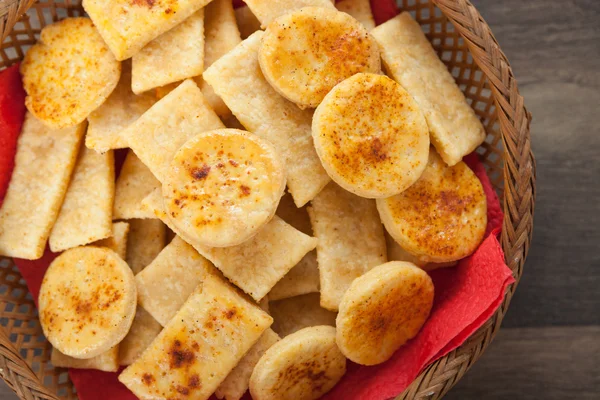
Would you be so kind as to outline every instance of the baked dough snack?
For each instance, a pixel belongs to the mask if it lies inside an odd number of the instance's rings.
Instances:
[[[280,340],[279,336],[271,329],[267,329],[261,336],[259,340],[252,347],[229,374],[223,382],[219,386],[215,392],[216,398],[230,400],[240,400],[248,389],[251,375],[256,365],[264,353],[274,344]]]
[[[74,168],[85,128],[85,124],[58,130],[49,128],[31,114],[27,112],[18,143],[14,169],[9,187],[0,209],[0,254],[7,256],[28,259],[38,259],[42,256],[50,233],[58,214],[69,183],[70,176]],[[53,151],[47,151],[50,146]]]
[[[88,116],[88,127],[85,139],[85,145],[89,148],[102,153],[112,149],[127,148],[127,143],[121,134],[122,131],[134,122],[156,102],[156,97],[150,94],[135,95],[131,89],[131,64],[128,60],[122,63],[122,69],[119,82],[105,102]]]
[[[157,219],[133,219],[128,221],[130,229],[129,230],[127,251],[126,254],[126,260],[135,275],[151,263],[165,247],[166,239],[166,225]]]
[[[160,187],[160,183],[142,161],[130,150],[128,152],[115,186],[115,198],[113,208],[113,219],[120,219],[147,218],[155,218],[154,214],[145,212],[141,209],[141,201],[154,190]]]
[[[271,142],[284,160],[286,167],[288,189],[292,195],[297,206],[302,206],[312,199],[330,180],[322,166],[315,151],[311,134],[312,111],[302,110],[280,96],[269,84],[260,71],[257,54],[263,32],[256,32],[216,62],[204,72],[203,77],[223,100],[247,130]]]
[[[315,7],[306,7],[279,17],[269,24],[261,40],[258,56],[261,69],[266,79],[277,92],[303,109],[317,107],[329,91],[337,84],[359,72],[368,72],[377,73],[381,70],[379,49],[377,44],[362,24],[349,15],[331,8]]]
[[[166,326],[170,319],[174,316],[197,286],[203,282],[207,275],[216,273],[210,262],[196,252],[193,248],[178,237],[175,237],[170,244],[165,247],[151,264],[135,276],[135,280],[137,287],[139,304],[151,314],[162,326]]]
[[[391,77],[398,82],[412,95],[424,114],[428,124],[432,143],[447,165],[453,165],[461,161],[462,157],[472,152],[485,140],[485,131],[474,111],[467,102],[463,94],[445,65],[439,58],[418,24],[409,13],[405,12],[372,30],[372,34],[379,43],[383,62]]]
[[[377,199],[377,206],[381,219],[389,233],[402,248],[425,262],[441,263],[459,260],[473,253],[483,239],[487,222],[487,206],[485,194],[479,180],[463,161],[450,168],[433,149],[429,156],[427,167],[417,182],[401,194],[385,199]]]
[[[312,133],[317,153],[330,177],[343,188],[361,197],[374,198],[384,198],[400,193],[414,183],[425,169],[429,152],[429,134],[426,121],[415,101],[398,83],[383,75],[358,73],[334,87],[326,96],[315,112],[312,124]]]
[[[112,236],[112,212],[115,193],[115,182],[114,159],[112,151],[101,154],[82,146],[62,205],[49,237],[49,245],[52,252],[59,252],[74,247],[83,245]]]
[[[224,128],[223,124],[207,102],[193,80],[188,79],[155,104],[135,122],[122,133],[137,156],[152,172],[159,181],[163,181],[172,160],[177,150],[188,140],[200,133],[211,130]]]
[[[20,67],[23,78],[23,85],[27,95],[25,102],[29,111],[48,126],[56,129],[74,126],[83,122],[91,112],[98,108],[109,96],[120,80],[121,66],[111,53],[89,18],[67,18],[43,28],[40,37],[40,41],[28,50]]]
[[[317,326],[322,325],[335,326],[336,313],[325,309],[320,306],[319,297],[319,293],[310,293],[303,295],[297,296],[275,301],[270,301],[269,306],[269,311],[274,319],[272,329],[282,337],[284,337],[306,327]]]
[[[348,288],[352,281],[374,267],[387,261],[384,233],[374,200],[362,198],[344,190],[334,183],[330,183],[312,202],[308,210],[315,236],[318,240],[317,254],[320,276],[321,306],[327,309],[336,311],[344,293]]]
[[[83,7],[94,23],[107,45],[118,60],[124,60],[130,58],[152,40],[180,24],[194,13],[209,3],[212,0],[181,0],[159,1],[146,0],[142,1],[122,0],[83,0]]]
[[[343,297],[336,320],[336,341],[343,354],[354,362],[365,365],[379,364],[390,358],[397,349],[417,334],[426,320],[433,304],[434,288],[430,277],[423,270],[408,262],[389,262],[371,270],[354,281]]]
[[[288,13],[292,12],[301,8],[311,6],[335,9],[331,0],[249,0],[245,2],[262,25],[262,28],[266,28],[274,19]]]
[[[335,6],[339,11],[344,12],[350,15],[359,21],[369,31],[375,28],[375,23],[371,8],[370,1],[368,0],[344,0],[335,2]]]
[[[136,312],[132,325],[127,335],[119,345],[118,358],[119,365],[131,365],[151,343],[161,331],[164,328],[146,311],[142,307],[138,306]]]
[[[330,390],[339,381],[346,371],[346,359],[335,344],[335,328],[326,326],[317,326],[303,329],[284,338],[266,351],[254,369],[250,381],[250,392],[254,400],[274,400],[317,399]]]
[[[139,94],[148,90],[199,75],[204,71],[204,9],[200,9],[175,27],[159,36],[146,45],[132,57],[132,89],[134,93]]]
[[[50,343],[63,354],[76,358],[92,358],[107,351],[119,343],[126,335],[132,323],[135,313],[137,293],[132,272],[127,265],[114,251],[104,248],[90,246],[74,248],[64,252],[53,261],[45,274],[40,290],[38,304],[40,319],[44,334]]]
[[[249,301],[226,282],[214,275],[208,275],[203,283],[198,286],[175,316],[139,358],[119,375],[119,380],[123,383],[139,398],[180,398],[183,393],[193,399],[208,399],[230,372],[272,323],[272,318],[257,306]]]
[[[167,216],[179,232],[194,243],[212,247],[226,247],[238,245],[250,239],[272,219],[285,187],[285,177],[284,166],[272,145],[261,138],[244,131],[233,129],[220,129],[199,134],[182,145],[176,153],[164,178],[162,188],[163,202]]]

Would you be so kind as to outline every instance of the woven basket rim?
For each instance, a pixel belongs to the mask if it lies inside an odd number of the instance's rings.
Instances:
[[[489,320],[461,346],[427,367],[397,399],[415,399],[419,398],[438,399],[444,396],[480,357],[496,335],[521,277],[525,260],[528,253],[532,237],[535,194],[536,164],[531,147],[530,130],[531,114],[527,111],[509,62],[486,22],[469,0],[430,0],[449,20],[464,39],[476,64],[488,80],[497,110],[503,144],[504,216],[501,243],[507,263],[516,281],[508,287],[503,303]],[[10,333],[3,326],[0,330],[0,375],[21,399],[58,399],[57,395],[45,387],[9,339]],[[0,0],[0,22],[1,44],[15,24],[36,0]]]

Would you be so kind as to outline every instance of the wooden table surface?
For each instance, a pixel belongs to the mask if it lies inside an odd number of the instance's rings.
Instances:
[[[499,334],[486,353],[448,395],[446,399],[600,399],[600,65],[600,0],[472,0],[489,24],[511,63],[527,106],[534,116],[532,127],[533,147],[537,160],[538,172],[534,240],[526,265],[525,272]],[[15,399],[14,394],[2,383],[0,389],[0,399]]]

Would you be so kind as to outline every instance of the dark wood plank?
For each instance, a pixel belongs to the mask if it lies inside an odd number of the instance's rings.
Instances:
[[[597,250],[600,239],[600,127],[597,116],[600,99],[600,0],[506,0],[500,1],[472,0],[490,25],[497,39],[511,62],[527,106],[533,115],[532,133],[534,150],[538,164],[537,197],[533,244],[526,264],[523,278],[504,323],[506,327],[560,325],[600,325],[600,254]]]
[[[511,328],[501,330],[495,340],[480,360],[444,398],[449,400],[470,399],[502,400],[506,399],[533,400],[560,400],[564,399],[593,400],[600,398],[600,326],[586,327]]]

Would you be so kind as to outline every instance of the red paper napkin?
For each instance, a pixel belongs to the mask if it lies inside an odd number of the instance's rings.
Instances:
[[[0,202],[2,201],[6,192],[14,165],[14,158],[18,137],[19,136],[25,113],[25,107],[24,102],[25,96],[25,92],[22,86],[21,77],[19,71],[19,64],[6,69],[0,73],[0,177]]]
[[[402,348],[387,362],[376,366],[366,367],[349,363],[347,373],[340,383],[323,398],[328,399],[358,399],[381,400],[390,398],[402,392],[426,366],[459,346],[491,316],[502,302],[507,286],[514,281],[511,272],[505,264],[502,250],[496,237],[501,227],[503,215],[498,199],[484,168],[477,155],[473,154],[465,157],[465,161],[481,181],[488,201],[488,223],[485,240],[474,254],[460,262],[456,268],[441,269],[430,273],[434,282],[436,294],[431,315],[419,334]],[[128,389],[117,380],[118,373],[71,369],[69,373],[81,400],[132,400],[136,398]],[[56,256],[47,249],[42,259],[33,261],[14,259],[36,302],[43,276],[49,264]],[[396,15],[397,9],[394,0],[371,0],[375,19],[378,24]],[[0,146],[0,195],[3,181],[8,182],[12,168],[2,168],[2,160],[14,158],[14,145],[10,147]],[[15,87],[15,70],[7,69],[0,74],[0,102],[5,88]],[[0,104],[3,110],[23,110],[23,96],[8,97],[12,100],[8,105]],[[15,133],[14,127],[7,135],[0,129],[0,145],[7,138],[17,138],[21,123]],[[6,126],[6,114],[0,110],[0,128]],[[123,152],[116,157],[117,163],[122,164]],[[5,74],[13,74],[7,84]]]

